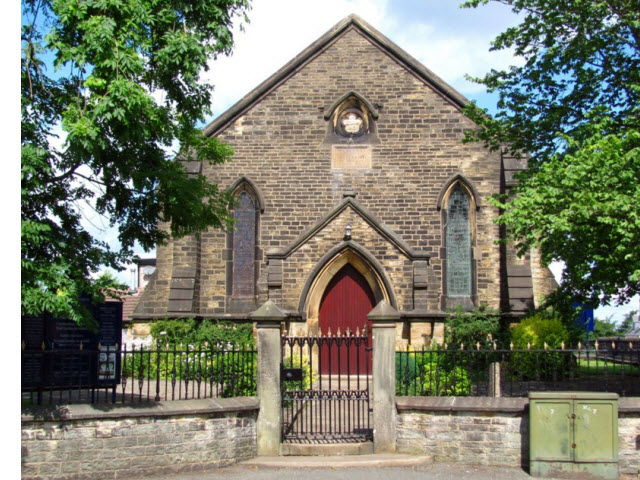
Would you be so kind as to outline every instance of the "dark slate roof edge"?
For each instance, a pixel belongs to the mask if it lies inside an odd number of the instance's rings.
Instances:
[[[414,74],[433,87],[458,108],[461,108],[470,101],[458,92],[437,75],[427,68],[373,27],[355,14],[352,14],[342,20],[291,60],[209,124],[203,130],[204,135],[209,136],[216,135],[230,123],[241,115],[270,91],[293,74],[306,63],[320,53],[352,27],[356,28],[370,39],[376,46],[389,55]]]
[[[286,258],[323,228],[342,212],[347,206],[351,206],[364,220],[382,236],[391,243],[406,256],[412,259],[423,259],[427,260],[431,257],[427,252],[417,251],[412,248],[394,232],[366,209],[361,204],[351,197],[346,197],[336,206],[311,227],[305,231],[299,236],[288,246],[282,249],[272,250],[266,252],[267,257],[274,258]]]

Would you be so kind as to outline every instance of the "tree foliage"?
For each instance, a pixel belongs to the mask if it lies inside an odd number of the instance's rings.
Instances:
[[[106,290],[114,290],[119,293],[121,292],[125,292],[129,289],[128,285],[120,281],[109,271],[103,271],[94,281],[94,286],[103,290],[103,292]]]
[[[209,319],[197,320],[193,318],[188,319],[164,319],[155,321],[151,327],[150,333],[155,341],[172,345],[202,345],[206,342],[211,345],[232,344],[239,346],[255,346],[252,323],[243,323]]]
[[[455,310],[451,311],[451,316],[445,320],[445,342],[453,348],[460,348],[461,344],[469,348],[474,348],[479,343],[482,348],[491,348],[493,342],[502,340],[501,337],[500,312],[489,308],[484,302],[476,309],[469,311],[463,311],[462,307],[458,306]]]
[[[116,270],[131,259],[135,243],[148,250],[172,236],[180,236],[227,224],[228,196],[200,175],[188,173],[171,149],[179,145],[186,158],[216,164],[230,158],[231,149],[212,138],[205,138],[195,126],[209,114],[211,87],[200,82],[201,72],[207,69],[207,62],[219,54],[230,54],[233,43],[231,22],[246,15],[248,0],[22,0],[21,123],[21,207],[22,311],[34,314],[48,311],[89,324],[91,320],[80,307],[78,299],[82,291],[100,299],[98,288],[89,279],[103,264]],[[85,209],[92,209],[117,228],[120,248],[113,248],[90,232],[81,218]],[[55,136],[61,137],[62,147],[56,148]]]
[[[640,291],[640,103],[640,6],[636,0],[501,0],[523,19],[520,24],[505,31],[494,40],[491,50],[510,49],[525,62],[504,71],[493,70],[477,81],[499,96],[497,115],[492,118],[473,104],[465,112],[483,128],[468,135],[469,140],[481,141],[494,149],[507,148],[517,155],[529,154],[529,169],[520,176],[520,183],[509,198],[494,198],[493,203],[504,210],[498,221],[508,227],[508,241],[515,241],[520,254],[533,247],[539,247],[544,265],[558,259],[566,264],[562,287],[573,298],[593,305],[610,303],[615,297],[621,303]],[[462,6],[476,7],[491,0],[470,0]]]

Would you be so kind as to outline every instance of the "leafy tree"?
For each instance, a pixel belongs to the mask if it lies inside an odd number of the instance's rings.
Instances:
[[[616,326],[614,322],[613,322],[608,318],[603,320],[599,319],[594,319],[594,330],[591,338],[611,337],[617,335]]]
[[[147,251],[171,236],[178,237],[228,223],[228,196],[200,175],[188,173],[183,162],[176,160],[170,149],[179,144],[185,159],[219,163],[229,158],[233,151],[213,138],[205,138],[195,126],[209,114],[211,87],[200,82],[200,75],[210,59],[232,52],[232,23],[238,16],[246,18],[248,0],[22,0],[21,110],[21,208],[22,312],[36,314],[46,310],[90,325],[91,318],[78,302],[81,291],[100,299],[98,288],[89,278],[102,264],[117,270],[131,259],[135,242]],[[120,249],[110,249],[106,242],[92,235],[82,223],[82,209],[91,208],[117,226]],[[62,135],[65,144],[56,149],[54,137]]]
[[[512,49],[525,63],[505,71],[492,71],[477,81],[499,95],[498,110],[493,118],[473,104],[465,112],[483,128],[468,134],[468,140],[481,141],[494,149],[507,147],[516,155],[529,154],[529,167],[509,198],[494,198],[493,203],[504,210],[497,222],[508,226],[508,241],[515,241],[520,254],[532,247],[539,247],[544,265],[558,259],[565,262],[562,287],[572,298],[592,305],[607,304],[616,299],[621,304],[640,291],[640,107],[640,7],[637,0],[496,0],[511,7],[522,19],[520,24],[503,32],[492,43],[491,50]],[[491,0],[469,0],[463,6],[476,7]]]
[[[94,286],[104,291],[107,290],[115,290],[121,292],[128,291],[128,285],[118,280],[110,271],[105,271],[99,275],[94,282]]]
[[[639,312],[636,311],[629,311],[624,317],[621,323],[617,327],[615,331],[616,335],[624,335],[632,328],[635,315]]]

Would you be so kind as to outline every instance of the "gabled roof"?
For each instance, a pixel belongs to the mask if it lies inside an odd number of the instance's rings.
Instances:
[[[207,136],[214,136],[249,109],[263,97],[289,77],[296,73],[302,66],[320,54],[335,41],[349,31],[353,29],[357,30],[367,38],[376,46],[417,77],[433,88],[457,107],[461,108],[470,101],[454,89],[443,80],[362,19],[353,13],[341,21],[321,37],[309,46],[279,70],[204,128],[203,133]]]
[[[374,229],[384,238],[393,245],[407,257],[413,260],[429,260],[430,254],[426,252],[413,249],[397,234],[361,205],[358,201],[353,198],[354,194],[348,193],[340,203],[326,214],[317,222],[298,237],[293,242],[283,249],[275,249],[267,251],[266,254],[269,258],[286,258],[299,248],[334,219],[343,211],[348,207],[358,214]]]

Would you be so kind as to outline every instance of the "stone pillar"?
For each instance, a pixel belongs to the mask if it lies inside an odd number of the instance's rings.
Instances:
[[[396,453],[396,417],[395,392],[396,381],[395,374],[395,333],[396,323],[400,318],[399,313],[383,299],[367,316],[372,323],[373,351],[373,389],[372,393],[373,399],[373,417],[374,453]]]
[[[274,456],[279,454],[281,438],[282,418],[280,380],[281,352],[280,326],[286,315],[270,299],[249,316],[256,322],[258,362],[257,367],[257,393],[260,403],[260,408],[257,423],[257,455],[262,456]]]

